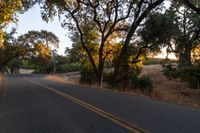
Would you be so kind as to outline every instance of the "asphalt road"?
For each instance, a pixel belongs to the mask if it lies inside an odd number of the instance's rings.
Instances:
[[[7,77],[6,81],[5,92],[0,102],[0,133],[129,133],[130,131],[125,126],[121,125],[117,121],[113,121],[100,114],[77,103],[48,89],[49,88],[64,93],[77,99],[89,105],[93,106],[121,119],[137,127],[140,127],[150,132],[157,133],[200,133],[200,110],[179,105],[157,101],[146,98],[117,93],[109,91],[97,90],[86,87],[71,85],[66,85],[50,81],[44,80],[41,75],[16,75],[14,76]],[[29,80],[22,77],[26,76]]]

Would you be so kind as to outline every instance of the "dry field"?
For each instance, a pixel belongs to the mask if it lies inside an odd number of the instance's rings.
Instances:
[[[143,70],[142,71],[141,76],[144,75],[150,76],[153,82],[154,88],[153,94],[152,92],[151,97],[161,100],[181,104],[187,105],[195,107],[200,107],[200,90],[194,90],[188,87],[188,84],[184,82],[180,81],[180,79],[172,79],[170,80],[165,77],[162,73],[162,69],[163,69],[161,65],[151,65],[147,66],[144,66]]]
[[[175,103],[190,106],[200,108],[200,91],[198,90],[194,90],[188,87],[188,84],[184,82],[180,81],[180,79],[172,79],[170,80],[165,77],[162,73],[162,69],[163,69],[161,65],[147,65],[146,67],[145,65],[140,76],[144,76],[145,75],[151,77],[151,78],[153,82],[154,89],[152,93],[151,94],[147,94],[140,91],[135,91],[121,92],[124,93],[134,95],[138,95],[140,96],[147,97],[163,101]],[[64,75],[49,75],[45,77],[45,79],[50,80],[51,80],[67,84],[72,84],[79,85],[78,79],[79,81],[79,76],[66,76],[66,74],[62,74]],[[94,85],[91,87],[95,88],[99,88]],[[116,90],[112,90],[115,91],[116,93]]]
[[[76,78],[72,77],[74,78],[63,75],[48,75],[44,77],[46,78],[44,79],[55,81],[66,84],[79,84],[79,77]]]

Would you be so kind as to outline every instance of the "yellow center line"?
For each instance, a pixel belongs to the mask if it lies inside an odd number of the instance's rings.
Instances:
[[[65,98],[80,105],[81,106],[91,111],[96,113],[101,116],[117,124],[133,133],[149,133],[149,132],[137,126],[122,119],[107,112],[96,107],[92,105],[82,101],[72,96],[62,92],[50,87],[44,85],[40,83],[25,77],[23,78],[42,87],[48,89],[48,90],[57,94],[64,97]]]

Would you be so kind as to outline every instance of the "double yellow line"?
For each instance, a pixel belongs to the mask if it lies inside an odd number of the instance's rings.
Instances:
[[[101,116],[109,120],[126,129],[133,133],[148,133],[150,132],[146,131],[143,129],[124,120],[120,119],[120,118],[113,115],[98,108],[92,105],[82,101],[65,93],[62,92],[50,87],[44,85],[40,83],[25,77],[23,78],[42,87],[48,89],[48,90],[57,94],[64,97],[65,98],[80,105],[81,106],[91,111],[96,113]]]

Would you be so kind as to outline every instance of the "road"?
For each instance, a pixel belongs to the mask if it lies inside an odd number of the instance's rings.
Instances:
[[[109,91],[93,89],[87,87],[57,83],[52,81],[44,80],[41,75],[16,75],[7,77],[6,81],[5,92],[0,102],[0,133],[121,133],[140,132],[165,133],[200,133],[200,110],[192,108],[174,104],[157,101],[146,98],[117,93]]]

